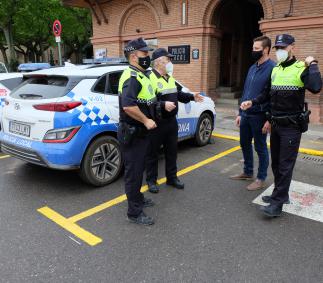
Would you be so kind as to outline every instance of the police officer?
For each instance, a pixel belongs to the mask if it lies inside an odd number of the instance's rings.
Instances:
[[[179,85],[172,76],[173,70],[173,65],[170,58],[174,57],[163,48],[159,48],[153,52],[152,57],[154,68],[149,73],[149,77],[157,95],[158,99],[162,103],[161,108],[161,119],[157,121],[158,127],[152,132],[150,148],[147,158],[146,170],[148,187],[150,192],[154,193],[158,193],[159,189],[157,185],[158,167],[158,151],[162,144],[164,148],[166,165],[166,184],[179,189],[184,189],[184,185],[177,177],[177,167],[176,162],[177,156],[178,126],[176,116],[178,112],[178,101],[185,103],[195,100],[196,101],[203,101],[203,97],[198,93],[184,93],[182,90],[182,86]],[[167,105],[165,101],[175,102],[175,105]]]
[[[145,164],[146,151],[149,143],[148,132],[157,127],[154,119],[156,102],[157,100],[149,79],[145,74],[145,70],[150,66],[150,57],[147,51],[152,51],[146,44],[142,37],[129,42],[124,49],[125,55],[131,65],[124,71],[119,82],[119,97],[120,121],[118,131],[118,135],[124,160],[125,170],[124,178],[125,182],[125,191],[128,201],[128,211],[127,213],[129,221],[139,224],[148,225],[154,224],[153,218],[148,216],[143,212],[143,208],[154,205],[152,200],[144,198],[143,194],[140,192]]]
[[[267,215],[271,217],[281,216],[283,204],[289,203],[289,189],[292,177],[293,169],[296,161],[302,133],[306,131],[308,126],[310,112],[307,109],[305,101],[305,91],[306,89],[313,93],[319,93],[322,87],[322,81],[318,66],[318,62],[311,56],[307,57],[304,62],[297,60],[294,55],[295,39],[291,35],[285,34],[281,34],[276,37],[275,46],[278,63],[274,68],[271,75],[271,82],[262,95],[250,101],[243,102],[241,105],[242,110],[246,110],[253,105],[258,105],[266,101],[270,101],[271,109],[269,120],[272,126],[271,139],[271,148],[272,168],[274,176],[274,189],[271,196],[265,196],[261,199],[270,205],[261,207],[261,210]]]

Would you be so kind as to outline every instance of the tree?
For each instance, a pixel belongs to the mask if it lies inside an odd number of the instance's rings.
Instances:
[[[69,58],[74,52],[78,62],[85,47],[90,43],[89,38],[92,34],[91,18],[90,13],[87,9],[83,9],[64,7],[59,0],[0,0],[0,50],[4,53],[7,47],[9,50],[9,60],[16,61],[16,52],[23,54],[25,62],[31,59],[36,62],[45,61],[44,51],[56,45],[52,31],[52,25],[55,19],[59,19],[63,26],[62,40],[65,47],[65,52],[64,57]],[[5,39],[2,45],[2,38]]]
[[[18,7],[18,1],[16,0],[0,0],[0,30],[3,34],[5,38],[5,40],[9,50],[9,71],[13,71],[13,67],[16,63],[17,59],[16,54],[14,49],[13,28],[13,18],[15,14]]]

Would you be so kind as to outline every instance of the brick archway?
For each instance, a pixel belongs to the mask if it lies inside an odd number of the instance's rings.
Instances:
[[[220,3],[226,0],[210,0],[205,9],[205,12],[203,18],[203,24],[206,25],[211,25],[213,16]],[[263,8],[264,16],[265,19],[269,19],[273,18],[273,6],[270,0],[258,0],[262,7]]]
[[[154,31],[161,28],[161,23],[160,18],[158,14],[153,5],[152,5],[148,2],[144,1],[136,0],[134,1],[133,1],[122,11],[121,15],[122,15],[119,22],[119,35],[122,36],[127,30],[127,25],[129,25],[129,21],[132,21],[131,17],[135,16],[136,11],[137,13],[144,12],[150,19],[154,21],[153,23],[146,21],[146,24],[151,27],[151,31]],[[141,15],[141,18],[146,16],[145,15]]]

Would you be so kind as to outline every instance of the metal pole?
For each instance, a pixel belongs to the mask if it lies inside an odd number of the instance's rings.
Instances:
[[[59,65],[62,66],[61,50],[61,45],[59,41],[58,43],[58,49],[59,61]]]

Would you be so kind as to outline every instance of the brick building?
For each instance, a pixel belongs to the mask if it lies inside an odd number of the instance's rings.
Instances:
[[[241,90],[247,70],[251,63],[250,58],[252,39],[257,36],[263,34],[268,36],[274,40],[276,33],[291,33],[296,39],[297,48],[296,52],[298,59],[303,59],[308,55],[313,55],[319,60],[323,72],[323,0],[317,0],[164,0],[62,0],[65,5],[91,8],[93,18],[93,35],[92,42],[95,50],[107,50],[107,57],[118,57],[123,56],[123,45],[129,40],[141,36],[148,40],[149,44],[155,47],[170,47],[173,52],[179,54],[178,59],[186,62],[175,65],[175,76],[193,90],[204,90],[209,96],[219,95],[223,89],[235,92]],[[323,122],[323,96],[308,94],[307,99],[310,103],[312,113],[311,118],[313,122]]]

